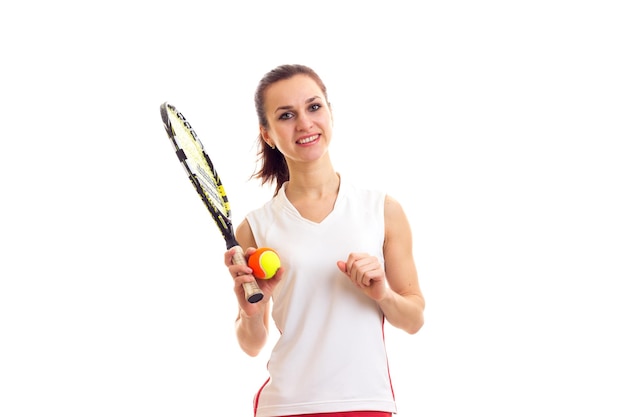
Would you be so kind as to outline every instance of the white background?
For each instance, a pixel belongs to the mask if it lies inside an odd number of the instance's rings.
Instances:
[[[427,304],[425,327],[414,337],[387,327],[388,350],[400,417],[499,416],[624,416],[626,386],[624,285],[626,245],[625,198],[626,30],[618,1],[357,1],[280,2],[271,0],[234,2],[148,1],[71,2],[7,1],[0,8],[1,77],[0,224],[0,416],[251,416],[251,398],[264,380],[269,347],[253,359],[238,349],[232,328],[236,309],[230,278],[222,265],[223,243],[174,156],[160,121],[158,106],[167,99],[183,111],[214,156],[233,204],[236,224],[270,195],[248,178],[254,170],[257,123],[251,96],[264,72],[282,63],[302,63],[315,68],[326,82],[336,118],[332,153],[337,170],[353,179],[386,190],[403,204],[413,226],[415,255]]]

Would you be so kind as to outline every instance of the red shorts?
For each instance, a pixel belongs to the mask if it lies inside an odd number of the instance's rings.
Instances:
[[[308,414],[289,416],[282,416],[285,417],[390,417],[393,415],[389,412],[371,411],[352,411],[350,412],[346,412],[324,413]]]

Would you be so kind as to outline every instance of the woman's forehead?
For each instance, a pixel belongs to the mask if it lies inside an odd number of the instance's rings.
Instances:
[[[268,87],[266,91],[266,103],[268,106],[286,106],[299,104],[305,102],[311,98],[316,97],[324,98],[324,94],[316,82],[310,76],[299,74],[288,79],[282,80],[275,83]]]

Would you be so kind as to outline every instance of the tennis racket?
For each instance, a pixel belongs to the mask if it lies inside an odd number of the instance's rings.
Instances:
[[[164,102],[160,107],[161,116],[167,134],[175,149],[176,154],[188,177],[210,213],[219,229],[225,241],[227,249],[234,247],[238,248],[233,259],[234,264],[246,264],[244,254],[235,237],[232,222],[230,204],[220,178],[211,160],[205,150],[196,133],[182,114],[171,104]],[[246,299],[251,303],[255,303],[261,300],[264,296],[256,281],[243,283]]]

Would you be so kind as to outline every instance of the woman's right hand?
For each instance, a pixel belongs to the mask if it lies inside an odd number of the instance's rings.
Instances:
[[[234,289],[240,308],[246,316],[250,317],[262,313],[272,294],[274,289],[281,279],[284,272],[283,267],[279,268],[273,278],[269,279],[256,279],[252,274],[252,269],[247,264],[243,265],[233,263],[233,258],[237,250],[236,248],[231,248],[225,252],[224,261],[234,282]],[[259,287],[263,291],[264,295],[262,300],[256,303],[251,303],[247,301],[243,287],[243,283],[254,281],[255,279]],[[244,254],[246,261],[251,254],[255,252],[256,248],[247,248]]]

